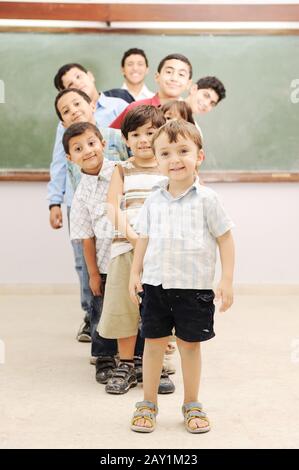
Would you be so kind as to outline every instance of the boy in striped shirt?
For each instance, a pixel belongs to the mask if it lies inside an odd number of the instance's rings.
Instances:
[[[131,388],[137,386],[137,380],[142,382],[141,358],[133,358],[137,343],[143,341],[138,334],[138,329],[140,320],[139,307],[131,302],[128,289],[130,272],[133,256],[133,251],[138,237],[133,228],[136,219],[147,197],[155,184],[163,178],[159,170],[151,145],[152,138],[157,130],[166,122],[161,110],[151,105],[140,105],[131,110],[126,116],[122,125],[122,133],[134,158],[116,167],[112,176],[107,201],[111,210],[109,217],[116,228],[117,232],[111,248],[111,259],[108,271],[102,316],[99,325],[99,334],[105,338],[117,338],[120,363],[106,386],[106,392],[113,394],[124,394]],[[174,386],[167,374],[163,373],[160,379],[160,393],[170,393],[174,392]]]

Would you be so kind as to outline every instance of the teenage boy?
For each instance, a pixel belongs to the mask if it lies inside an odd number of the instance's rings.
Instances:
[[[128,91],[133,96],[136,101],[152,98],[156,94],[149,90],[145,84],[145,78],[149,71],[148,59],[145,53],[142,49],[132,48],[124,52],[121,62],[121,67],[122,73],[124,77],[124,82],[121,88]]]
[[[107,97],[96,90],[94,75],[79,64],[71,63],[63,66],[59,69],[54,79],[54,84],[58,90],[68,89],[74,87],[86,93],[90,99],[94,107],[94,111],[96,122],[100,124],[102,128],[108,127],[110,123],[128,104],[121,99]],[[65,200],[67,207],[67,212],[69,217],[70,208],[73,195],[73,190],[67,169],[67,162],[62,143],[64,128],[63,124],[60,122],[57,128],[56,136],[50,170],[50,181],[48,185],[48,193],[47,198],[49,202],[50,216],[50,224],[53,229],[60,229],[63,225],[61,205]],[[72,244],[73,248],[75,261],[75,267],[79,277],[80,283],[81,305],[85,315],[83,324],[81,326],[77,335],[78,341],[90,341],[89,320],[88,321],[92,300],[92,295],[88,285],[88,276],[82,250],[81,244]]]
[[[178,54],[170,54],[163,59],[159,64],[155,77],[156,82],[158,86],[158,92],[151,98],[132,103],[111,123],[110,127],[119,129],[126,114],[135,106],[140,104],[157,106],[157,107],[171,100],[175,100],[179,99],[182,93],[190,88],[192,76],[192,66],[189,60],[184,55]]]
[[[209,112],[214,109],[219,102],[224,99],[226,95],[226,91],[224,86],[222,82],[217,78],[212,76],[208,76],[199,79],[196,83],[191,86],[189,94],[185,100],[185,101],[191,108],[192,112],[194,116],[204,114]]]
[[[131,430],[139,432],[150,432],[155,429],[158,410],[157,403],[157,394],[164,353],[168,338],[174,327],[181,359],[184,387],[184,398],[182,410],[187,431],[193,433],[202,433],[210,430],[210,423],[198,399],[201,366],[200,351],[200,343],[214,337],[214,299],[213,284],[216,260],[216,248],[219,247],[222,269],[221,279],[216,290],[216,299],[222,299],[220,311],[225,312],[233,303],[233,285],[234,247],[231,231],[233,224],[225,212],[215,192],[209,188],[200,185],[197,174],[203,159],[202,144],[200,134],[193,124],[180,120],[167,122],[153,137],[152,146],[161,171],[168,179],[160,183],[144,203],[134,228],[140,234],[136,244],[129,285],[131,299],[138,306],[138,293],[141,298],[142,336],[146,339],[143,360],[143,379],[144,401],[137,403],[131,424]]]

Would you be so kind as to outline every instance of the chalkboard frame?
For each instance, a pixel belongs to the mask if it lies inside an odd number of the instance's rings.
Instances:
[[[0,31],[7,32],[38,32],[90,34],[99,32],[147,34],[171,34],[182,35],[195,34],[247,35],[251,34],[276,35],[299,35],[299,28],[283,29],[274,29],[264,28],[262,22],[277,21],[299,22],[299,5],[294,4],[280,5],[259,5],[255,4],[239,5],[216,5],[187,5],[172,5],[171,11],[167,5],[114,4],[93,4],[92,8],[86,9],[86,4],[67,4],[11,2],[1,2],[1,18],[64,20],[82,20],[105,21],[108,28],[69,28],[61,27],[49,28],[40,26],[32,27],[20,26],[0,27]],[[261,28],[251,29],[229,29],[225,28],[213,29],[196,29],[192,28],[163,30],[158,29],[118,28],[109,29],[110,21],[185,21],[187,26],[189,21],[256,21],[261,22]],[[204,181],[211,182],[299,182],[299,172],[273,172],[207,171],[202,173]],[[49,172],[44,170],[6,170],[0,170],[0,181],[33,181],[44,182],[49,181]]]

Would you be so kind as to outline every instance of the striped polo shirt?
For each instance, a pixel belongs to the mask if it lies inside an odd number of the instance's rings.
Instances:
[[[152,191],[153,186],[154,186],[165,178],[160,172],[157,165],[153,167],[143,167],[138,165],[133,161],[126,161],[119,165],[121,174],[123,175],[123,196],[121,204],[121,208],[125,213],[128,221],[133,228],[140,211],[146,199]],[[132,250],[132,246],[122,233],[116,232],[112,245],[111,254],[111,258],[115,257]]]

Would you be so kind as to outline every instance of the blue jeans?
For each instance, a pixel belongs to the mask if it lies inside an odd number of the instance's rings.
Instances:
[[[82,242],[78,240],[71,240],[74,255],[75,263],[75,268],[79,278],[81,307],[85,313],[84,321],[89,322],[90,313],[92,308],[93,296],[89,286],[89,277],[84,257],[83,252]],[[70,207],[68,207],[67,210],[68,224],[69,228]]]
[[[100,336],[96,330],[102,313],[104,294],[103,296],[94,296],[93,299],[92,309],[90,315],[90,328],[92,341],[91,350],[91,356],[113,356],[117,354],[117,341],[114,339],[106,339]],[[141,336],[140,331],[138,331],[137,339],[135,349],[135,356],[143,356],[144,340]],[[101,274],[102,280],[103,295],[105,291],[106,277],[105,274]]]
[[[103,303],[103,297],[93,295],[89,285],[89,276],[84,257],[82,242],[78,240],[74,241],[71,241],[73,249],[75,261],[75,268],[79,277],[81,306],[85,313],[85,321],[90,323],[91,338],[92,338],[91,352],[92,356],[97,356],[104,355],[113,356],[117,354],[117,341],[112,339],[106,339],[100,336],[97,331],[97,326],[99,322],[102,311]],[[138,332],[137,340],[135,350],[135,355],[142,356],[144,347],[144,339],[140,337],[140,332]],[[103,290],[105,289],[106,275],[102,274],[103,286]],[[70,207],[67,208],[68,224],[69,225]]]
[[[93,296],[92,307],[90,313],[90,329],[92,342],[91,345],[91,356],[115,356],[117,353],[117,341],[114,339],[108,339],[101,337],[97,331],[97,327],[102,313],[103,303],[104,296],[105,295],[101,296]],[[102,290],[104,294],[105,290],[106,278],[106,274],[101,274],[102,282]]]

